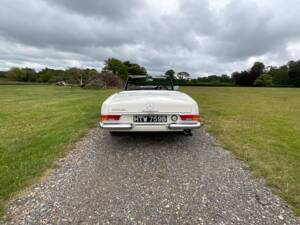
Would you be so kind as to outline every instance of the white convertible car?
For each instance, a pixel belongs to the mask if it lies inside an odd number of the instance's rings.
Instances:
[[[191,97],[184,93],[175,90],[171,79],[166,76],[155,77],[143,76],[129,76],[125,89],[126,90],[115,94],[106,99],[102,105],[100,119],[100,127],[101,127],[110,131],[112,135],[122,132],[183,132],[187,135],[191,135],[191,130],[200,127],[202,124],[202,118],[199,113],[198,105]]]

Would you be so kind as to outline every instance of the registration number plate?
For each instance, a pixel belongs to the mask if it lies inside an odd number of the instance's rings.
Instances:
[[[167,121],[167,116],[165,115],[134,115],[133,117],[133,121],[136,123],[166,123]]]

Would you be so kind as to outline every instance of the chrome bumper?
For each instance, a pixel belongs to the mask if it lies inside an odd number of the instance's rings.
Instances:
[[[130,130],[134,128],[134,124],[130,123],[108,123],[100,122],[99,124],[101,128],[111,130]],[[202,124],[201,122],[195,122],[193,123],[175,123],[167,124],[166,127],[171,130],[190,129],[194,129],[199,128],[203,125]]]
[[[105,129],[114,130],[114,129],[117,130],[129,130],[133,128],[133,124],[127,123],[121,124],[123,123],[106,123],[100,122],[99,124],[101,128]]]
[[[193,129],[200,128],[202,124],[201,122],[196,122],[194,123],[177,123],[169,124],[168,127],[170,129],[176,130],[177,129]]]

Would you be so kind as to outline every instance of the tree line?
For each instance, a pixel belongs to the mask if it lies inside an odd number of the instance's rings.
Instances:
[[[253,66],[250,69],[239,72],[234,72],[231,77],[236,85],[241,86],[265,86],[265,87],[269,86],[296,87],[300,87],[300,60],[296,61],[291,61],[284,65],[277,67],[271,66],[267,67],[261,62],[255,62]]]
[[[129,74],[142,74],[146,75],[147,73],[146,69],[138,64],[127,61],[123,62],[117,59],[113,58],[108,58],[105,62],[104,66],[99,73],[96,69],[92,69],[69,68],[64,70],[58,69],[45,68],[38,72],[31,68],[20,68],[14,67],[7,71],[6,72],[2,71],[0,73],[0,77],[5,78],[9,80],[23,82],[55,83],[60,81],[64,81],[70,84],[77,84],[83,86],[90,81],[95,78],[100,77],[107,77],[108,71],[117,76],[125,82]]]
[[[213,75],[195,78],[192,77],[189,73],[182,71],[177,73],[172,69],[166,70],[165,75],[169,76],[172,78],[175,85],[201,85],[224,86],[288,86],[300,87],[300,60],[296,61],[290,61],[285,65],[278,67],[271,66],[267,67],[261,62],[255,62],[250,69],[239,72],[235,72],[230,76],[225,74],[221,75]],[[15,67],[6,72],[0,71],[0,77],[15,81],[26,82],[55,83],[59,81],[64,81],[68,83],[83,86],[95,78],[100,77],[108,77],[108,71],[123,81],[126,81],[129,75],[148,75],[146,68],[136,63],[133,63],[129,61],[124,61],[114,58],[110,58],[105,61],[104,66],[100,72],[94,69],[88,69],[70,68],[63,70],[57,69],[45,68],[38,72],[31,68],[19,68]]]

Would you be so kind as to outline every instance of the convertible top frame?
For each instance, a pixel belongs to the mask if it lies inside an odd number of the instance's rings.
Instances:
[[[168,80],[170,82],[171,90],[175,90],[174,87],[173,80],[168,76],[164,75],[156,76],[140,75],[129,75],[127,81],[126,80],[125,90],[128,90],[128,85],[132,79],[133,80],[145,79],[149,78],[147,79],[160,80]]]

